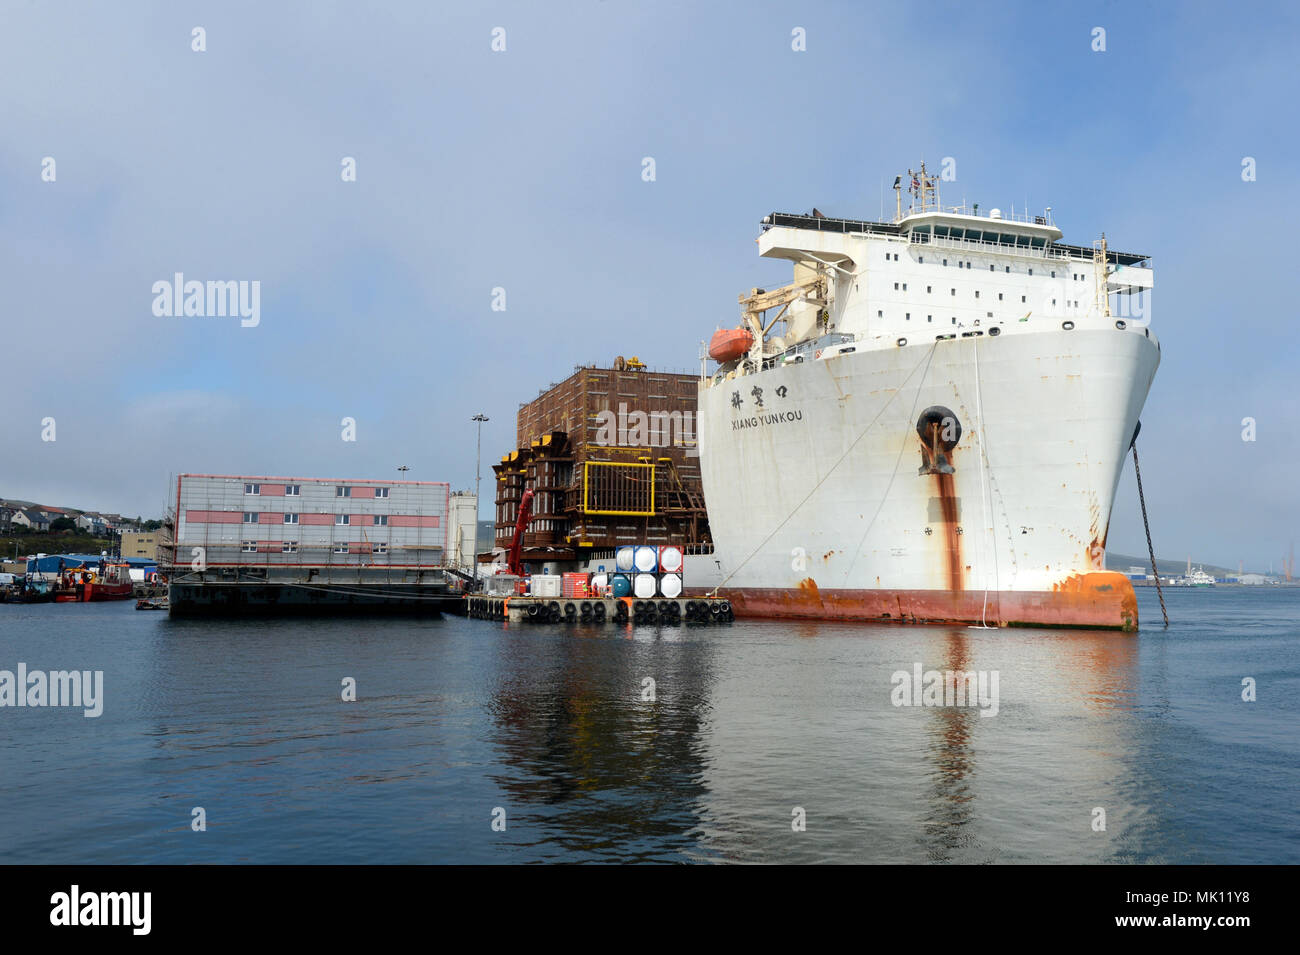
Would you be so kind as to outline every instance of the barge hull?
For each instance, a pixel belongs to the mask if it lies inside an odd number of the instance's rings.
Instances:
[[[169,588],[169,609],[172,616],[240,616],[369,614],[437,616],[444,612],[463,612],[463,597],[449,592],[445,585],[391,585],[377,586],[332,584],[327,587],[288,583],[259,584],[207,582],[195,584],[173,582]]]

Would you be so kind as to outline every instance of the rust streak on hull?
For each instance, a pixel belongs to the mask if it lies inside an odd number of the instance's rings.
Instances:
[[[949,589],[953,591],[964,591],[961,540],[958,530],[959,525],[957,504],[954,486],[954,475],[950,473],[937,473],[936,478],[947,549],[947,572]]]

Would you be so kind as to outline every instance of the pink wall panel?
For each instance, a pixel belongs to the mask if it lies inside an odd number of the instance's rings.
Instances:
[[[196,510],[187,510],[185,516],[187,522],[202,523],[231,524],[237,524],[242,522],[242,512]]]
[[[440,527],[440,516],[392,515],[389,519],[390,526],[401,527],[413,527],[436,528]]]

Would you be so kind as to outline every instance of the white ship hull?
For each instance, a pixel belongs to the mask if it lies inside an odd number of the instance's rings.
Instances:
[[[741,615],[1136,629],[1138,609],[1131,585],[1123,575],[1104,571],[1104,547],[1117,483],[1159,360],[1159,347],[1147,329],[1105,319],[1073,330],[1009,325],[1003,334],[867,348],[833,357],[783,365],[701,387],[698,402],[701,471],[715,553],[688,558],[686,579],[692,594],[716,590],[731,599]],[[917,417],[932,406],[951,410],[962,430],[949,458],[953,473],[917,474],[923,458]]]

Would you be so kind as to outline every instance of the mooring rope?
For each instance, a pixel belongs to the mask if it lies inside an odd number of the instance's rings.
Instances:
[[[1165,629],[1169,627],[1169,620],[1163,595],[1156,563],[1145,503],[1136,443],[1136,433],[1131,446],[1134,460],[1136,480],[1151,564],[1163,617]]]

